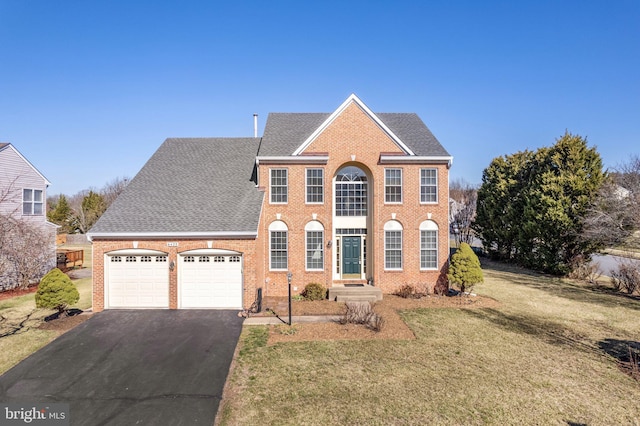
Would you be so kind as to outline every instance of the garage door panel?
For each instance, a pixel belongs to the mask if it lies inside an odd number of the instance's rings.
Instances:
[[[181,294],[181,308],[242,308],[242,265],[240,256],[183,256],[181,260],[180,288]]]
[[[109,260],[108,285],[108,308],[169,308],[169,280],[168,267],[165,256],[111,256]]]

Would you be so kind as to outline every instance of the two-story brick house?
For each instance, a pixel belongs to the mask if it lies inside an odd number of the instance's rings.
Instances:
[[[169,139],[164,143],[90,232],[94,247],[94,309],[125,307],[214,308],[247,308],[254,300],[258,287],[267,295],[286,295],[288,272],[298,293],[308,282],[318,282],[328,287],[357,283],[372,285],[389,294],[404,284],[434,286],[446,271],[449,250],[448,229],[448,171],[453,159],[415,113],[375,114],[354,94],[332,113],[269,113],[262,138]]]

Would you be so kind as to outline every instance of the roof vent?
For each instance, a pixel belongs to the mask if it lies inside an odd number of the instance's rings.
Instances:
[[[253,114],[254,122],[254,138],[257,138],[258,136],[258,114],[256,113]]]

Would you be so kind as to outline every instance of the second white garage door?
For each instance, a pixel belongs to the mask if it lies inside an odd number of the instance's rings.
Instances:
[[[242,257],[238,255],[217,255],[197,253],[188,253],[180,256],[179,272],[180,308],[242,309]]]

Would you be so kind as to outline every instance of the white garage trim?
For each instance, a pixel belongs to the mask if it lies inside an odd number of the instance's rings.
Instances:
[[[137,249],[115,250],[104,255],[105,269],[104,303],[106,309],[129,308],[169,308],[169,263],[167,253],[153,250]]]
[[[179,307],[187,309],[191,308],[200,309],[242,309],[243,303],[243,259],[242,254],[234,251],[219,249],[201,249],[179,253],[178,260],[178,285]]]

